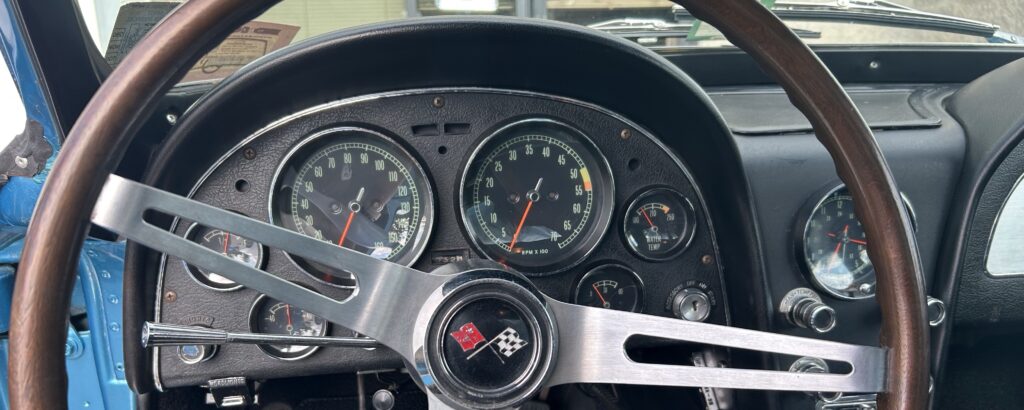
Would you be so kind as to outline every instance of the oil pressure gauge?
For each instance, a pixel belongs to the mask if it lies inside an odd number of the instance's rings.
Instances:
[[[648,260],[659,261],[669,259],[677,255],[687,247],[695,232],[695,219],[693,207],[689,201],[679,193],[667,188],[656,188],[642,193],[628,208],[624,221],[624,233],[627,244],[631,250],[639,256]]]

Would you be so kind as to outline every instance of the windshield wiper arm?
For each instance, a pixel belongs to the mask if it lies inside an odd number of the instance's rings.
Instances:
[[[922,11],[885,0],[839,0],[828,2],[808,2],[780,0],[775,2],[772,11],[783,20],[787,20],[860,22],[898,27],[909,27],[976,36],[985,38],[991,43],[1024,44],[1024,37],[1019,35],[1002,31],[998,25],[969,19]],[[674,9],[676,17],[693,18],[685,9],[678,7]]]
[[[588,25],[589,27],[625,38],[644,43],[641,39],[679,38],[686,39],[692,27],[692,23],[668,22],[658,19],[619,18],[600,22]],[[799,36],[805,38],[820,38],[821,33],[809,30],[794,29]]]

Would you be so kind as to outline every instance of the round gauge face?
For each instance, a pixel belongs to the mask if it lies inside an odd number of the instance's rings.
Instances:
[[[610,309],[633,312],[639,312],[643,306],[642,285],[636,274],[623,266],[617,265],[605,265],[588,272],[581,280],[577,287],[574,299],[575,304]]]
[[[695,232],[695,219],[693,207],[681,194],[669,189],[655,189],[646,192],[638,197],[628,208],[624,222],[624,230],[627,244],[637,255],[650,260],[663,260],[671,258],[681,252],[687,247]]]
[[[250,330],[255,333],[297,336],[308,336],[319,337],[326,336],[328,329],[328,323],[322,318],[308,311],[274,299],[262,294],[256,301],[250,314]],[[306,357],[313,353],[317,347],[313,346],[273,345],[259,345],[261,350],[274,357],[287,360],[294,360]]]
[[[487,139],[473,156],[465,174],[462,189],[462,204],[463,220],[475,245],[488,257],[528,274],[551,273],[566,269],[585,258],[606,232],[613,205],[613,185],[607,163],[593,144],[579,132],[563,124],[545,120],[528,120],[506,126]]]
[[[424,250],[433,218],[432,194],[425,172],[408,153],[390,139],[371,131],[351,128],[341,128],[323,132],[308,138],[289,155],[278,174],[271,204],[272,221],[276,224],[314,238],[381,259],[407,265],[412,264]],[[314,277],[329,284],[346,287],[355,285],[351,275],[302,258],[290,255],[301,268]]]
[[[868,254],[866,235],[862,225],[855,215],[853,199],[844,187],[835,190],[817,204],[807,222],[802,242],[805,262],[815,284],[824,291],[836,297],[848,299],[859,299],[873,296],[875,292],[876,278],[874,268]]]
[[[252,240],[244,238],[226,231],[199,225],[194,223],[186,232],[186,238],[204,247],[215,251],[233,259],[247,266],[259,269],[262,265],[264,250],[261,244]],[[186,263],[186,267],[194,279],[199,283],[212,289],[225,291],[239,289],[241,285],[221,275],[193,265]]]

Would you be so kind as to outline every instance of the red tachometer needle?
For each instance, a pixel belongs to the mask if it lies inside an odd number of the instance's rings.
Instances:
[[[349,230],[351,224],[355,215],[355,212],[350,212],[340,237],[338,241],[338,247],[342,247]]]
[[[223,255],[227,255],[231,236],[230,232],[228,232],[224,231],[223,250]]]
[[[856,243],[854,244],[864,245],[866,246],[867,244],[865,240],[851,239],[849,239],[849,242]]]
[[[532,208],[533,203],[540,199],[539,194],[540,188],[544,178],[539,178],[533,190],[527,192],[526,197],[528,202],[517,227],[509,244],[509,252],[514,253],[514,248],[529,213]]]
[[[509,251],[514,253],[514,247],[517,241],[525,222],[528,215],[532,209],[533,201],[528,201],[526,208],[523,214],[515,231],[511,241],[509,244]]]
[[[595,282],[592,286],[600,300],[601,300],[603,306],[610,306],[604,298],[602,294],[598,288],[596,283]]]

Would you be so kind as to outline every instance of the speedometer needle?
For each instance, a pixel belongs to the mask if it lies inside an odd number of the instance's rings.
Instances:
[[[535,188],[527,193],[526,197],[528,201],[527,205],[511,240],[509,244],[509,251],[514,253],[514,248],[525,222],[534,202],[538,201],[540,197],[539,191],[544,178],[539,178]]]
[[[361,201],[364,193],[365,193],[365,188],[360,188],[357,195],[356,199],[349,203],[349,210],[350,212],[343,229],[340,237],[338,241],[338,246],[342,247],[352,222],[356,213],[357,213],[361,210],[361,206],[359,201]]]

